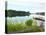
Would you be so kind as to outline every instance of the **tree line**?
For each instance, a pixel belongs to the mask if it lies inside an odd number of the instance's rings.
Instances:
[[[10,17],[21,16],[29,16],[30,14],[28,10],[28,12],[24,11],[20,11],[12,10],[5,10],[5,15],[6,17]]]

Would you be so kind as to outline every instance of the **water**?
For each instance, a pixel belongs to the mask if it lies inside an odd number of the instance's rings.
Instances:
[[[7,21],[10,22],[25,22],[27,20],[32,19],[32,18],[31,14],[30,16],[21,16],[11,17],[7,17]]]

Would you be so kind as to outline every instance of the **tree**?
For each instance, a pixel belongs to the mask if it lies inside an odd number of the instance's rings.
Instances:
[[[30,14],[30,13],[25,11],[21,11],[11,10],[5,10],[6,15],[5,13],[6,17],[10,17],[21,16],[29,16]]]

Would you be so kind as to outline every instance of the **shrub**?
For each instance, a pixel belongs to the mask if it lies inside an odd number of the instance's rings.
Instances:
[[[33,20],[29,19],[31,20],[28,20],[24,23],[28,26],[32,26],[32,24]]]

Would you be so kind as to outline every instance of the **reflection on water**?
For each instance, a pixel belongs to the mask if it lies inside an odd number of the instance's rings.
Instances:
[[[11,17],[7,17],[7,21],[10,22],[24,22],[29,19],[33,19],[32,18],[31,14],[30,16],[21,16]]]

